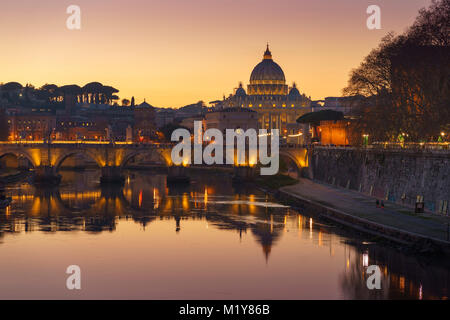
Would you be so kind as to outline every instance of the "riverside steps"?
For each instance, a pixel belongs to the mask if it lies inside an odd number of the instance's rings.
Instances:
[[[314,212],[324,218],[354,229],[358,231],[380,237],[393,242],[412,247],[424,253],[430,252],[450,254],[449,227],[450,217],[431,213],[415,214],[413,208],[403,206],[392,202],[384,201],[384,208],[376,208],[376,198],[354,191],[342,188],[338,188],[302,178],[297,184],[280,188],[279,193],[280,198],[302,209]]]

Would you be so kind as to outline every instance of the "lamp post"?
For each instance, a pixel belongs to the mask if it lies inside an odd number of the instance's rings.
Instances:
[[[363,146],[367,147],[368,145],[369,140],[369,136],[368,134],[364,134],[362,135],[363,139]]]

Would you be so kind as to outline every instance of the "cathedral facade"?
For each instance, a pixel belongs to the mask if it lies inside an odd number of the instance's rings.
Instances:
[[[280,135],[288,140],[293,140],[288,137],[298,137],[303,135],[307,129],[302,125],[297,124],[296,120],[305,113],[311,112],[311,99],[304,94],[301,94],[294,82],[291,88],[286,83],[285,75],[281,67],[273,60],[268,44],[262,61],[256,65],[251,74],[249,83],[246,91],[241,82],[234,93],[222,101],[223,107],[234,107],[249,108],[257,112],[258,116],[258,127],[261,129],[280,129]],[[294,142],[300,142],[298,138]]]

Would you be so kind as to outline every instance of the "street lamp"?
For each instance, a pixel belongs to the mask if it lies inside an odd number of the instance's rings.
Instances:
[[[368,145],[369,140],[369,136],[368,134],[364,134],[362,135],[363,139],[363,145],[366,146]]]

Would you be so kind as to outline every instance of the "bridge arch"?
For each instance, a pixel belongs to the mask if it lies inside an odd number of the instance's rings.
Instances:
[[[53,165],[54,167],[54,172],[58,172],[59,169],[61,165],[66,159],[75,155],[81,155],[95,161],[100,169],[102,167],[106,164],[102,161],[101,157],[97,154],[88,149],[84,149],[82,150],[69,150],[64,152],[56,158]]]
[[[308,152],[306,148],[296,149],[284,149],[280,148],[280,152],[279,153],[280,157],[284,157],[289,159],[296,165],[298,173],[300,173],[301,172],[303,168],[308,167]]]
[[[123,168],[127,165],[129,161],[139,155],[157,155],[159,159],[164,165],[169,166],[171,165],[170,152],[170,150],[163,149],[159,149],[153,148],[155,149],[146,150],[140,149],[131,151],[123,157],[120,167]]]
[[[32,167],[37,167],[38,165],[31,155],[26,151],[25,150],[19,151],[12,149],[2,149],[0,152],[0,159],[6,156],[11,155],[15,156],[18,160],[22,158],[24,158],[28,160]]]

